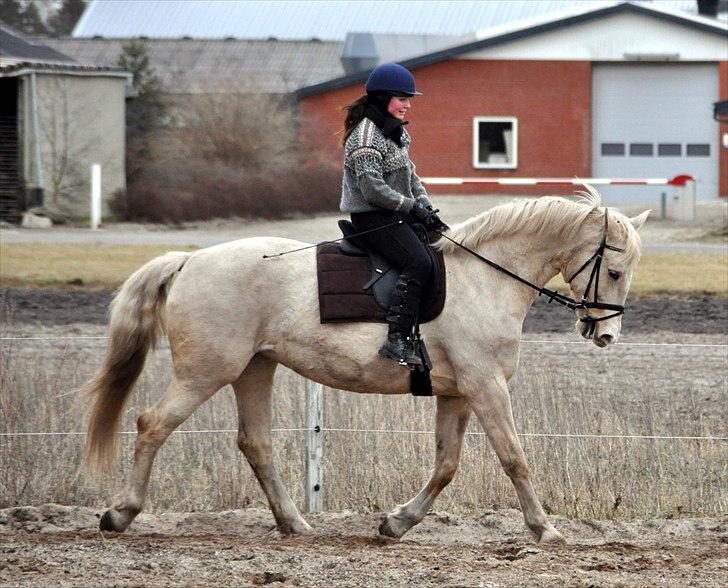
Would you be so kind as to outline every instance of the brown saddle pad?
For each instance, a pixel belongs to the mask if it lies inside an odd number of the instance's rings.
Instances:
[[[367,287],[371,282],[374,271],[370,257],[343,254],[338,243],[326,243],[317,247],[317,263],[318,293],[321,323],[352,322],[385,322],[388,309],[379,303],[375,297],[371,286]],[[419,314],[419,323],[426,323],[439,316],[444,306],[446,294],[446,284],[444,262],[442,252],[428,248],[433,261],[433,273],[424,288]],[[393,267],[390,272],[399,273]]]

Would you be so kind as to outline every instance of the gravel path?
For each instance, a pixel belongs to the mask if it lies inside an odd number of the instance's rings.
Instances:
[[[262,236],[286,237],[314,243],[339,237],[336,221],[345,216],[340,212],[315,217],[287,219],[278,221],[256,220],[223,220],[174,226],[147,224],[118,223],[108,224],[96,231],[81,227],[59,226],[49,229],[26,229],[5,225],[0,232],[0,243],[76,243],[122,245],[144,244],[205,247],[245,237]],[[728,201],[698,203],[698,219],[693,223],[682,223],[671,221],[662,221],[653,216],[641,230],[646,250],[684,252],[728,255],[728,241],[713,234],[725,227],[728,213]],[[512,197],[492,196],[445,196],[433,197],[433,202],[450,225],[462,221],[496,205],[511,201]],[[621,210],[630,215],[636,215],[645,207],[623,206]]]

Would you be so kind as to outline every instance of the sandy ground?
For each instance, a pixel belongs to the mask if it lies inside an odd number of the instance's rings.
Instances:
[[[316,535],[303,537],[280,537],[273,529],[273,519],[266,510],[250,509],[211,513],[165,513],[157,516],[142,514],[125,534],[101,533],[96,530],[98,513],[90,509],[51,505],[0,510],[0,583],[5,586],[95,585],[114,586],[221,585],[328,586],[722,586],[728,576],[728,518],[625,522],[552,519],[570,542],[565,546],[539,547],[525,531],[520,511],[489,511],[478,517],[459,517],[435,511],[400,541],[381,541],[375,534],[381,514],[323,513],[310,516]]]

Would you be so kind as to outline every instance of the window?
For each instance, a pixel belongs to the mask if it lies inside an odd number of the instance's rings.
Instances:
[[[653,156],[653,144],[649,143],[630,143],[630,156]]]
[[[513,169],[517,167],[517,119],[513,117],[475,117],[473,127],[473,167],[483,169]]]
[[[706,157],[710,156],[710,144],[687,144],[687,156]]]
[[[669,156],[675,156],[680,157],[682,154],[682,148],[681,144],[658,144],[658,156],[662,157]]]
[[[625,147],[624,143],[601,143],[601,156],[625,156]]]

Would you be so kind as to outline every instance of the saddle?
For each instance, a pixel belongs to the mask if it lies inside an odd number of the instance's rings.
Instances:
[[[349,220],[339,220],[338,224],[344,236],[340,243],[325,243],[317,247],[317,268],[320,317],[321,323],[356,322],[385,322],[394,288],[401,272],[393,267],[382,256],[351,236],[355,231]],[[418,317],[418,324],[426,323],[438,317],[444,306],[446,291],[444,259],[442,253],[428,246],[427,250],[431,257],[433,270],[430,277],[424,287]],[[437,238],[437,234],[432,234],[433,240]]]

